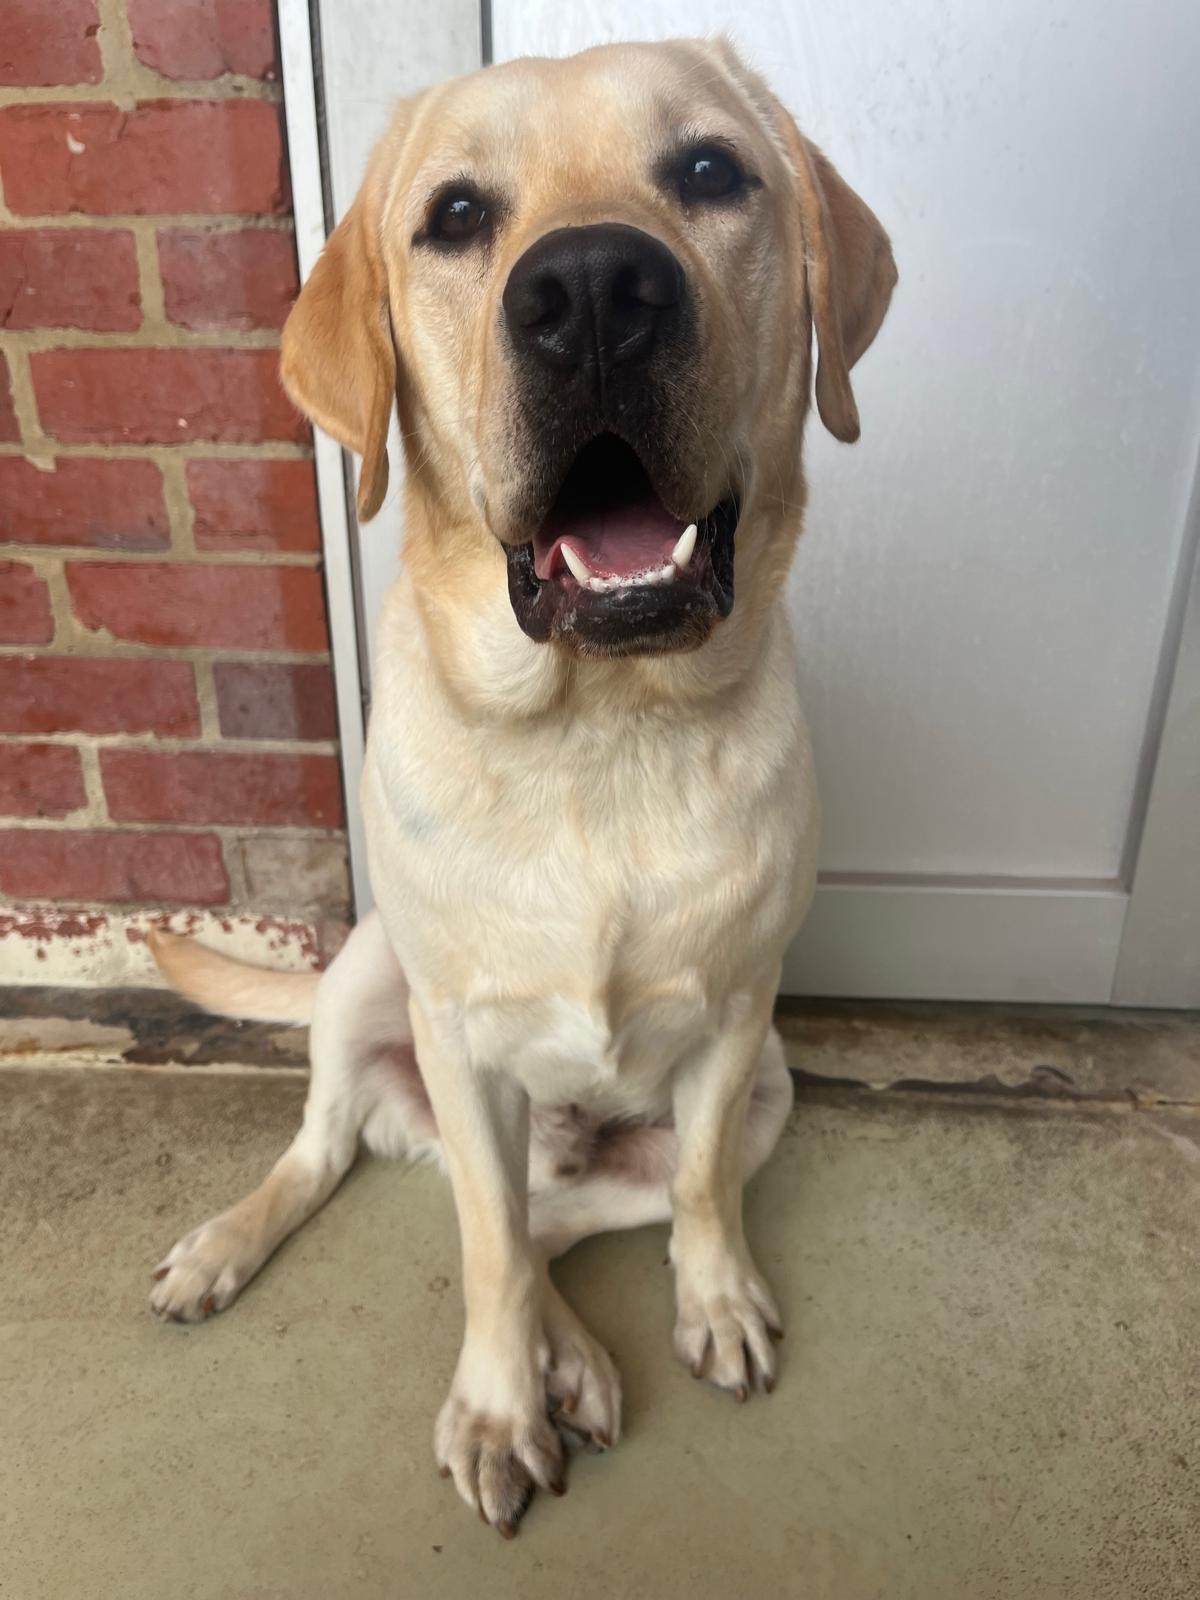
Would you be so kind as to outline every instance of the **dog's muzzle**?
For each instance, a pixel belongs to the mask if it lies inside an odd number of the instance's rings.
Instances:
[[[517,374],[518,405],[530,464],[528,505],[522,523],[537,530],[524,544],[506,544],[510,598],[519,624],[532,639],[557,641],[582,654],[611,656],[695,648],[733,604],[733,549],[739,494],[731,484],[716,504],[695,504],[679,439],[687,424],[679,409],[696,353],[695,315],[682,266],[664,242],[623,223],[557,229],[536,242],[515,264],[502,297],[505,328]]]

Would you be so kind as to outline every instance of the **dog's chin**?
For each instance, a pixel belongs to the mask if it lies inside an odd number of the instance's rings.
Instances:
[[[551,643],[582,657],[611,658],[690,651],[701,647],[734,604],[734,547],[739,501],[733,490],[693,520],[674,516],[662,502],[635,452],[610,434],[593,439],[576,457],[536,535],[525,543],[505,544],[509,595],[516,620],[528,638]]]

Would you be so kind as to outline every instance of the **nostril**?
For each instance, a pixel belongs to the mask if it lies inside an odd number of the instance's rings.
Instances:
[[[635,263],[626,263],[618,268],[613,277],[610,292],[612,303],[621,310],[631,310],[648,303],[642,291],[642,273]]]
[[[511,283],[504,296],[505,309],[509,320],[522,329],[534,331],[561,321],[569,306],[569,295],[564,285],[558,277],[548,272],[527,277],[519,283]]]
[[[664,310],[679,303],[682,293],[682,271],[675,259],[663,251],[662,255],[648,259],[628,261],[619,266],[613,278],[611,294],[613,303],[620,308],[647,307]]]
[[[530,327],[553,325],[561,321],[569,307],[570,299],[567,289],[558,277],[546,275],[537,282],[537,308],[531,308],[531,313],[524,325]]]

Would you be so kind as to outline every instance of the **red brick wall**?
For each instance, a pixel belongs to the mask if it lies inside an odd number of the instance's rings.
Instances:
[[[217,908],[230,916],[298,916],[335,937],[348,905],[341,789],[309,433],[277,382],[278,332],[297,285],[271,0],[0,0],[0,902],[20,906]]]

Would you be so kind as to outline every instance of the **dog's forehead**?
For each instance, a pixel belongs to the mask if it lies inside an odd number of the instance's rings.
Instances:
[[[703,42],[683,41],[657,44],[602,46],[565,59],[528,58],[497,66],[446,85],[431,112],[419,164],[423,170],[519,172],[532,182],[568,168],[580,182],[590,169],[643,164],[648,154],[658,152],[683,130],[735,134],[754,121],[745,98]]]

